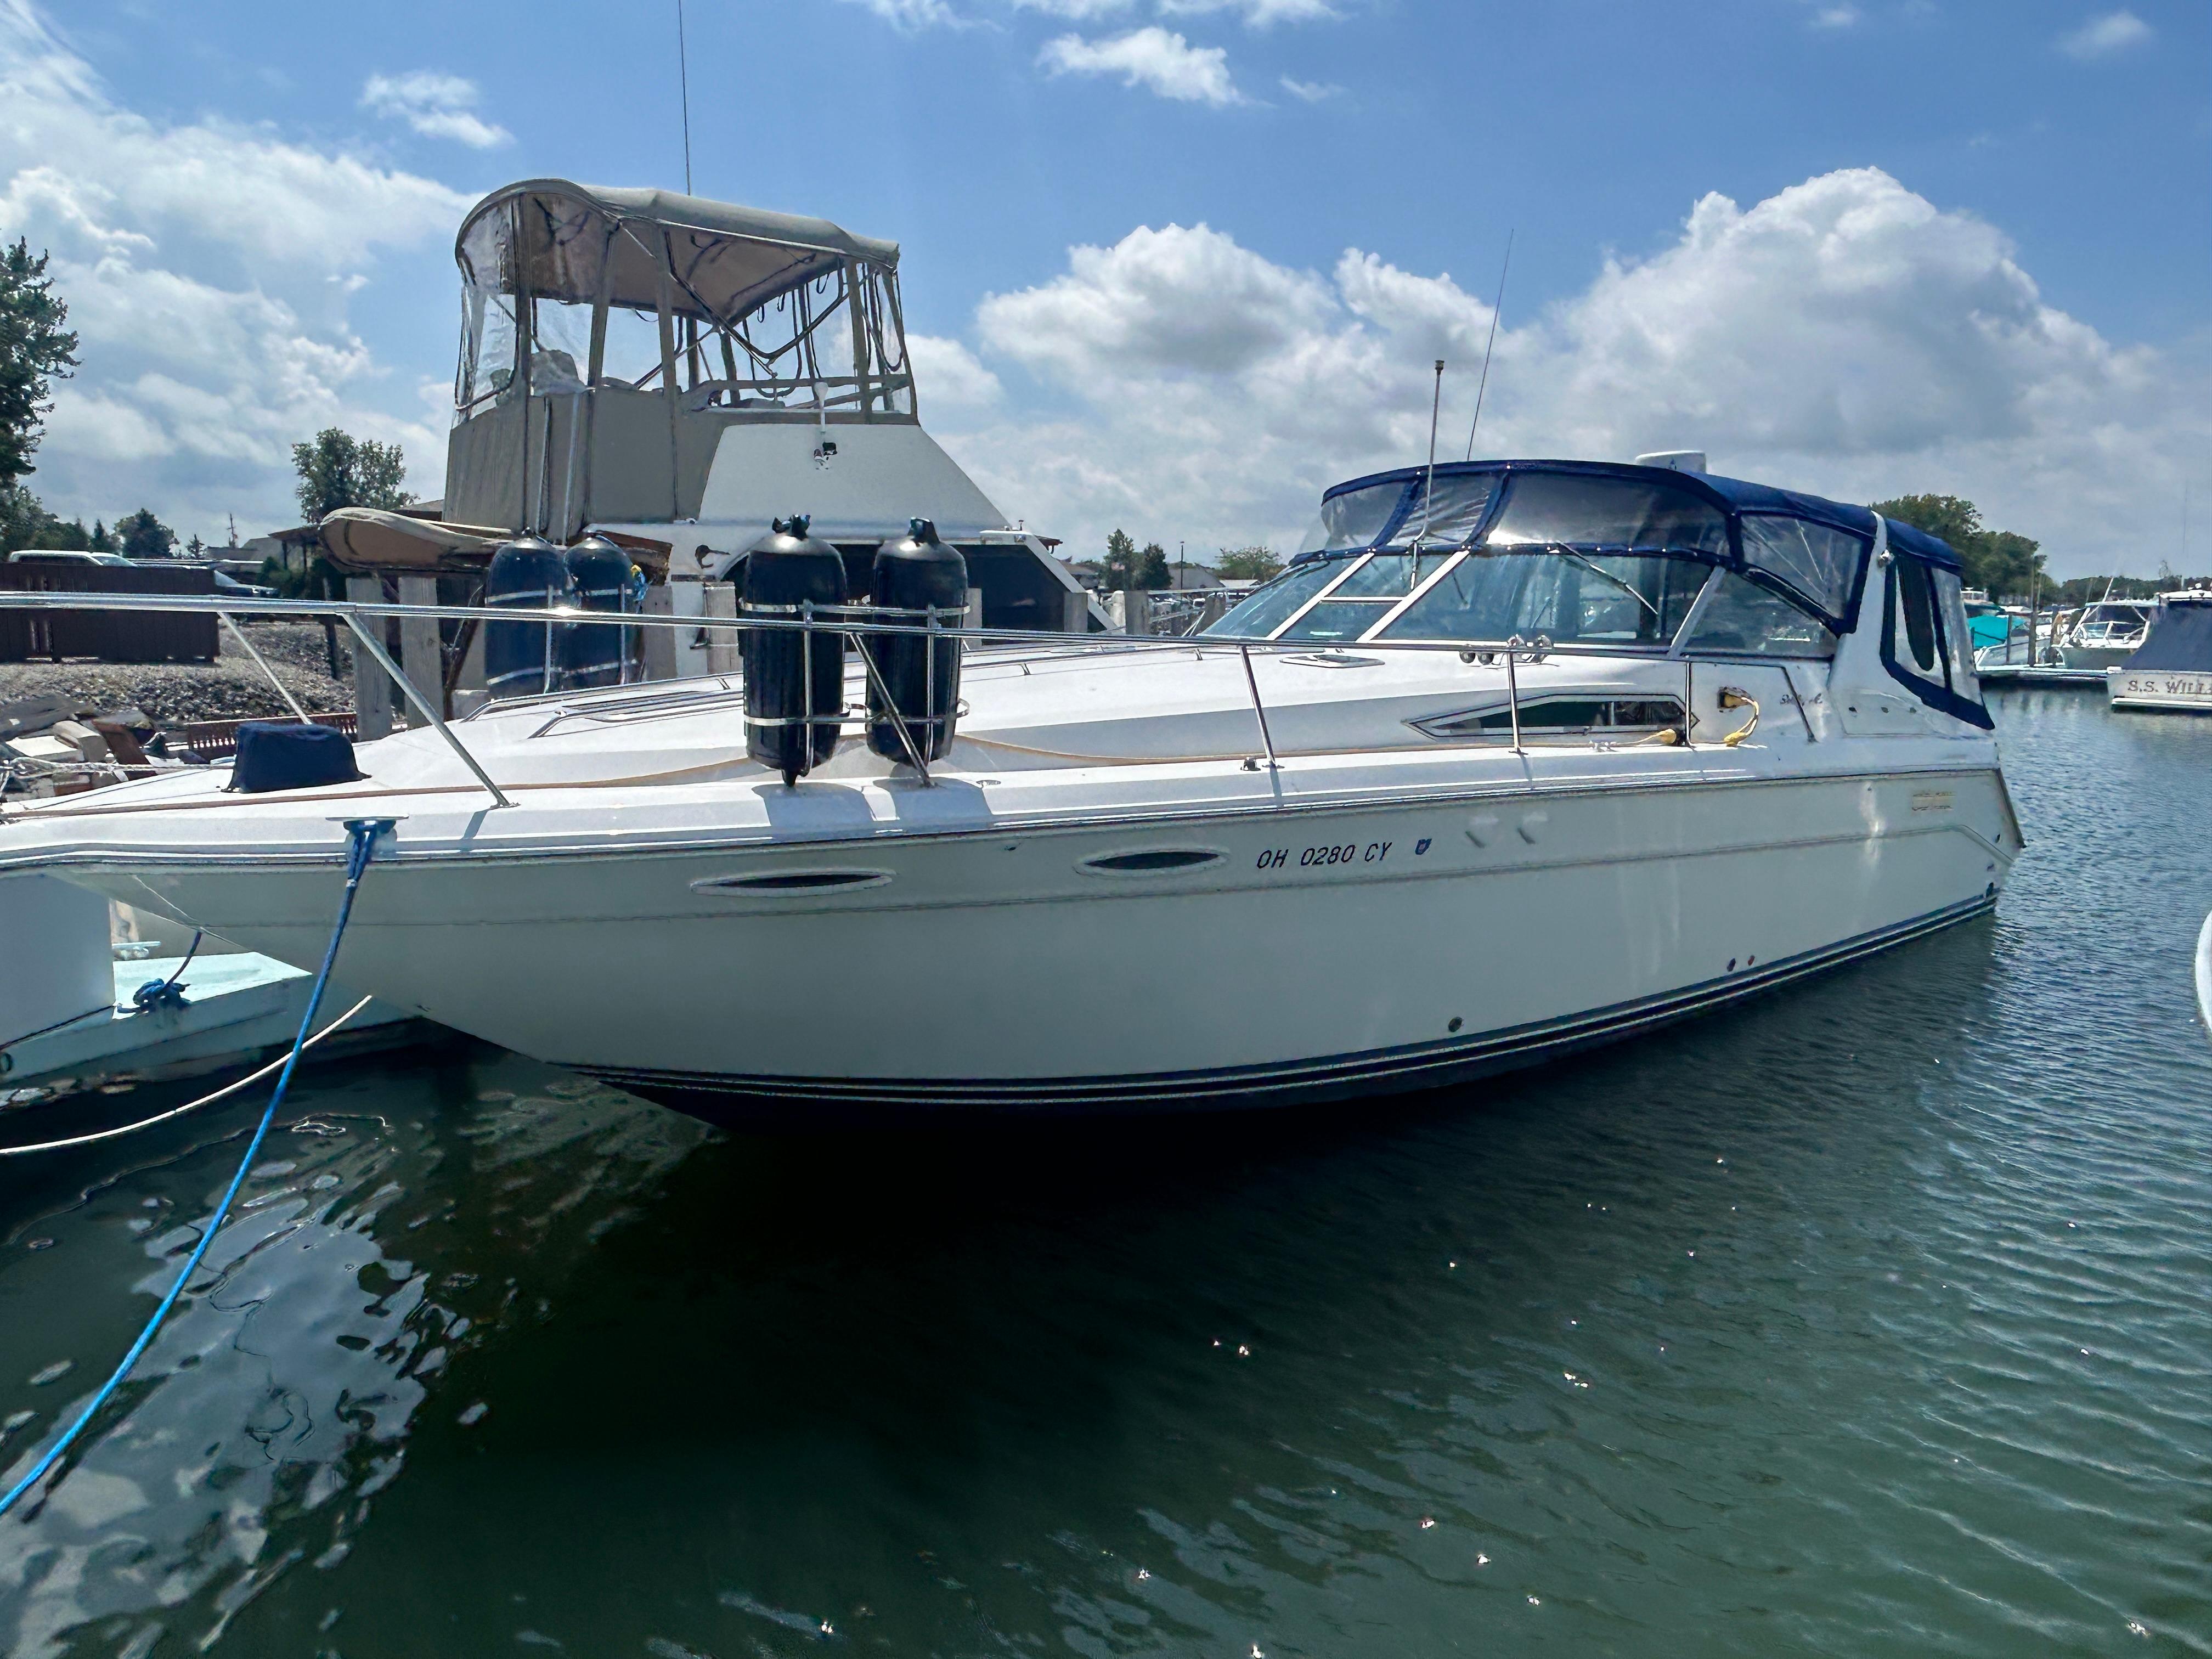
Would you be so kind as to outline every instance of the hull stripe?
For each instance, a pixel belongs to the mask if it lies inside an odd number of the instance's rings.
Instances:
[[[808,1104],[860,1111],[945,1108],[1014,1114],[1170,1109],[1192,1106],[1277,1105],[1415,1089],[1536,1063],[1691,1016],[1863,957],[1994,909],[1995,895],[1986,895],[1778,963],[1650,998],[1474,1037],[1359,1053],[1291,1064],[1115,1077],[1023,1079],[851,1079],[690,1073],[568,1063],[568,1069],[711,1121],[757,1119],[763,1109]]]

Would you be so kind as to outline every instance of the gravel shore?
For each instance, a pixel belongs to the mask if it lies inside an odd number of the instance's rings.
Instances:
[[[162,728],[173,729],[191,721],[285,716],[289,710],[260,670],[225,629],[217,661],[210,664],[112,664],[86,660],[0,664],[0,704],[46,692],[60,692],[97,713],[134,704]],[[349,653],[343,638],[339,641],[338,660],[349,679],[333,680],[329,674],[323,629],[311,623],[259,623],[246,624],[246,637],[309,714],[340,711],[353,707]]]

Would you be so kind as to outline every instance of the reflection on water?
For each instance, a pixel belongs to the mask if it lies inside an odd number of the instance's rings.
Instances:
[[[1261,1654],[2212,1651],[2212,1437],[2204,1403],[2212,1377],[2212,1055],[2191,1022],[2188,950],[2211,896],[2212,722],[2122,717],[2063,693],[2002,701],[2008,771],[2032,844],[1997,917],[1657,1039],[1460,1094],[1303,1117],[1109,1123],[1048,1133],[731,1139],[516,1059],[464,1055],[310,1076],[210,1260],[222,1282],[184,1305],[65,1483],[26,1524],[0,1520],[0,1644],[12,1653],[793,1653],[827,1642],[899,1653]],[[234,1158],[251,1107],[0,1191],[0,1410],[16,1468],[128,1343]]]

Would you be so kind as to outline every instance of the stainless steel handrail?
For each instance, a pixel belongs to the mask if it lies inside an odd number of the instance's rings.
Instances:
[[[0,610],[118,610],[214,614],[245,642],[234,617],[341,620],[501,808],[514,805],[371,633],[368,622],[406,617],[522,623],[598,623],[615,614],[571,606],[520,607],[411,605],[332,600],[233,599],[209,596],[0,591]],[[1209,647],[1239,657],[1253,704],[1267,768],[1280,769],[1251,658],[1255,649],[1282,656],[1305,654],[1316,648],[1314,641],[1247,640],[1231,636],[1073,635],[1062,631],[941,627],[933,613],[924,624],[902,624],[848,613],[826,624],[809,615],[785,617],[752,611],[714,622],[724,627],[801,630],[809,636],[825,630],[852,637],[856,647],[865,635],[914,635],[1001,646],[1027,645],[1097,653],[1150,650],[1204,654]],[[1503,641],[1362,641],[1360,651],[1458,653],[1468,662],[1504,657],[1513,752],[1522,754],[1516,664],[1559,654],[1627,661],[1667,660],[1666,653],[1539,639],[1532,643],[1516,634]],[[623,612],[620,625],[698,629],[700,617]],[[249,643],[245,648],[297,714],[299,705]],[[1685,742],[1695,727],[1694,711],[1685,706]],[[1686,702],[1693,668],[1685,657]],[[862,649],[864,673],[873,673],[874,664]],[[850,613],[865,606],[824,607]]]
[[[992,645],[1031,644],[1097,651],[1145,649],[1181,653],[1247,648],[1278,655],[1302,654],[1333,648],[1333,642],[1204,635],[1167,636],[1069,633],[1062,630],[930,627],[840,617],[831,622],[780,618],[750,611],[730,617],[618,613],[562,606],[536,608],[410,605],[344,600],[232,599],[195,595],[125,594],[0,591],[0,610],[118,610],[205,613],[276,619],[406,618],[591,624],[721,630],[761,628],[872,634],[928,635]],[[1356,647],[1361,652],[1498,653],[1517,648],[1532,660],[1540,650],[1518,635],[1498,641],[1468,639],[1362,641]],[[1669,660],[1669,652],[1561,641],[1543,645],[1540,653],[1634,661]]]

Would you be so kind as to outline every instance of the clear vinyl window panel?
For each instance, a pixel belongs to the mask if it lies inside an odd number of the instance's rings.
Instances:
[[[1480,528],[1500,483],[1501,474],[1438,475],[1434,481],[1434,500],[1431,502],[1426,476],[1416,480],[1400,523],[1389,535],[1389,544],[1411,546],[1418,540],[1424,546],[1449,549],[1465,544]]]
[[[1935,589],[1950,687],[1955,694],[1978,703],[1981,696],[1972,659],[1969,623],[1966,614],[1960,574],[1944,568],[1931,572]]]
[[[1670,646],[1711,569],[1703,561],[1659,556],[1586,555],[1571,551],[1488,550],[1462,558],[1382,633],[1382,639],[1491,641],[1547,635],[1554,641],[1610,645],[1632,649],[1664,650]]]
[[[1318,515],[1301,545],[1301,553],[1363,549],[1371,545],[1388,526],[1409,490],[1404,480],[1396,480],[1345,492],[1325,498]]]
[[[1837,635],[1801,608],[1765,588],[1728,570],[1714,573],[1712,592],[1698,617],[1693,630],[1681,642],[1686,651],[1813,658],[1832,658],[1837,647]]]
[[[1936,598],[1930,568],[1915,557],[1899,556],[1892,561],[1892,584],[1895,592],[1901,625],[1897,631],[1898,640],[1905,648],[1899,653],[1900,662],[1934,679],[1944,679],[1936,619]]]
[[[1741,519],[1742,552],[1748,563],[1778,578],[1813,603],[1827,617],[1839,623],[1846,620],[1870,544],[1860,536],[1796,518],[1748,514]]]
[[[1492,547],[1553,544],[1580,548],[1694,550],[1721,558],[1729,556],[1727,521],[1719,509],[1686,490],[1622,478],[1534,472],[1511,476],[1503,511],[1485,539]]]

